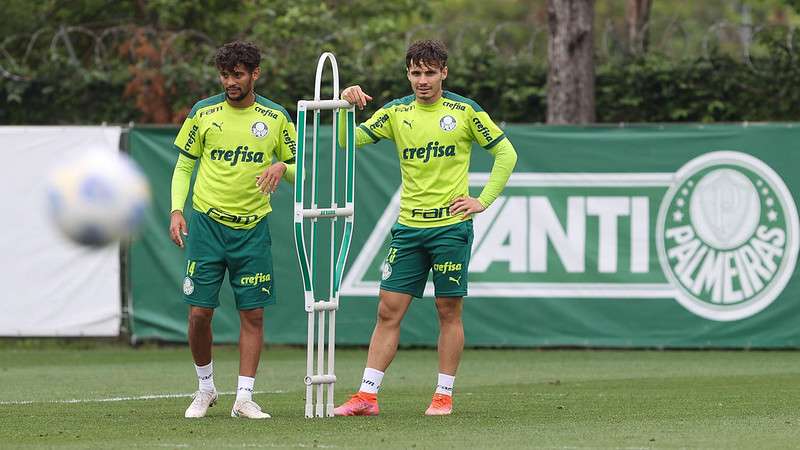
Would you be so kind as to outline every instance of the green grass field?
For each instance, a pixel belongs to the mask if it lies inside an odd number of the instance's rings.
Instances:
[[[386,376],[380,398],[381,416],[306,420],[303,416],[305,349],[267,348],[256,384],[256,400],[275,418],[261,422],[229,418],[233,395],[224,395],[205,419],[188,420],[181,417],[196,383],[187,347],[133,348],[113,344],[75,343],[61,344],[4,342],[0,344],[0,448],[532,448],[797,448],[800,438],[800,352],[716,352],[476,350],[466,350],[457,380],[454,415],[449,417],[423,417],[435,383],[436,355],[432,350],[402,349]],[[342,349],[337,352],[337,403],[345,399],[358,384],[367,351],[363,349]],[[215,382],[220,391],[234,391],[239,359],[235,347],[215,348]]]

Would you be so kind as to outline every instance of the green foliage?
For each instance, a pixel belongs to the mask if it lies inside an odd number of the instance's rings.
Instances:
[[[218,45],[234,39],[252,40],[263,50],[262,74],[256,90],[293,111],[299,98],[312,98],[317,57],[324,51],[334,51],[339,61],[341,87],[358,83],[376,99],[366,112],[370,113],[387,101],[410,93],[405,75],[404,54],[410,40],[440,37],[450,46],[448,89],[476,100],[499,122],[545,122],[547,73],[542,1],[531,0],[529,9],[509,0],[493,4],[475,0],[438,0],[435,8],[423,0],[386,1],[377,9],[373,1],[251,0],[238,2],[177,0],[119,1],[110,9],[102,0],[82,0],[80,9],[62,1],[23,2],[10,0],[0,26],[0,124],[73,124],[145,122],[180,122],[195,101],[221,91],[216,72],[210,61]],[[631,122],[800,120],[800,69],[797,63],[798,39],[789,47],[786,32],[762,31],[756,34],[750,61],[743,61],[740,48],[711,38],[709,52],[670,53],[669,48],[697,48],[696,37],[703,33],[681,44],[680,34],[654,34],[676,38],[674,45],[654,41],[650,53],[640,57],[599,53],[596,71],[597,117],[600,122]],[[598,1],[598,33],[606,29],[599,24],[612,15],[611,2]],[[752,0],[753,10],[762,16],[780,0],[771,0],[763,5]],[[322,96],[330,97],[330,78],[326,75]],[[654,14],[665,5],[655,2]]]
[[[797,64],[797,57],[787,48],[784,36],[770,36],[765,38],[769,53],[768,57],[756,58],[746,63],[726,55],[712,55],[708,58],[670,62],[653,55],[623,63],[605,63],[597,69],[597,116],[599,122],[715,122],[742,121],[797,121],[800,117],[800,68]]]
[[[783,0],[784,3],[789,6],[793,8],[795,12],[800,12],[800,0]]]

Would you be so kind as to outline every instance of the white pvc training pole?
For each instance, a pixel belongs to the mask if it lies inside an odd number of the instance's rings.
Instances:
[[[306,396],[305,417],[333,417],[335,374],[335,314],[338,307],[338,290],[352,235],[354,209],[353,194],[355,116],[353,106],[338,98],[339,84],[337,63],[333,54],[324,52],[318,61],[315,83],[314,101],[298,100],[298,166],[295,185],[295,205],[294,216],[296,249],[303,276],[305,295],[305,309],[308,315],[307,346]],[[319,208],[317,136],[321,110],[333,110],[333,121],[334,139],[332,143],[331,196],[331,206]],[[313,270],[316,264],[317,223],[319,219],[331,219],[331,254],[330,265],[331,275],[328,300],[317,301],[314,295]],[[337,153],[337,141],[339,130],[338,115],[345,109],[346,119],[347,150],[345,160],[345,193],[344,208],[336,201],[338,168]],[[305,209],[303,201],[303,169],[305,145],[306,113],[313,110],[311,162],[312,167],[311,208]],[[320,93],[323,69],[326,60],[330,60],[333,74],[333,95],[331,100],[320,100]],[[345,217],[341,247],[337,256],[335,241],[335,226],[338,217]],[[303,223],[305,219],[311,220],[311,245],[307,260]],[[326,367],[325,330],[326,314],[328,319],[327,369]],[[323,384],[328,386],[326,400]]]

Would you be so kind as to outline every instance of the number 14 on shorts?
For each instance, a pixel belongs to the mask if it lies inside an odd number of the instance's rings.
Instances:
[[[189,276],[193,276],[195,271],[196,265],[196,261],[187,260],[187,264],[186,275]]]

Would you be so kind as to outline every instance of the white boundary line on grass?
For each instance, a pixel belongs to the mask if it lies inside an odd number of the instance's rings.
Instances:
[[[17,405],[40,404],[63,404],[86,403],[118,402],[125,401],[135,401],[161,399],[176,398],[189,398],[193,396],[193,393],[174,393],[172,394],[160,394],[137,396],[129,396],[105,398],[83,399],[46,400],[28,400],[6,401],[0,401],[0,405]],[[254,391],[253,394],[281,394],[287,392],[280,390],[274,390],[270,391]],[[235,395],[237,392],[231,391],[229,392],[219,392],[218,395]]]

